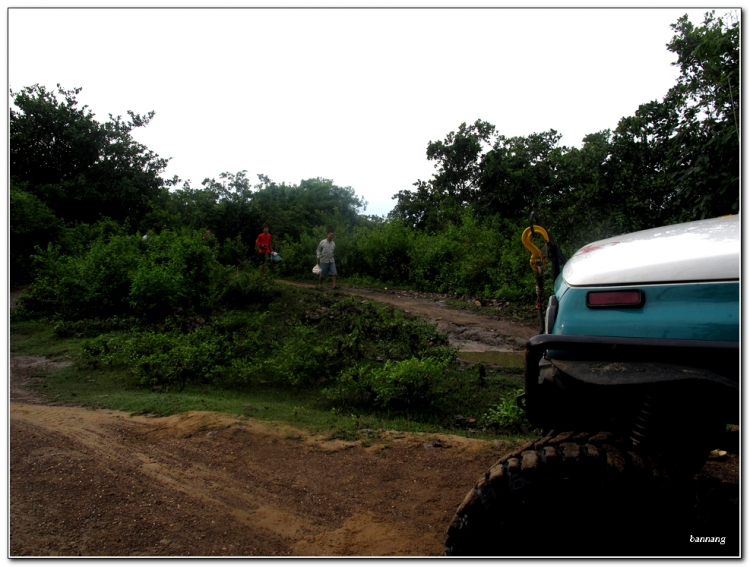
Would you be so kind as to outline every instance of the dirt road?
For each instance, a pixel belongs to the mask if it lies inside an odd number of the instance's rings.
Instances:
[[[19,357],[12,360],[13,397],[11,405],[11,523],[10,552],[12,556],[82,555],[87,556],[147,555],[152,556],[340,555],[373,556],[439,555],[443,549],[444,531],[465,492],[501,451],[501,446],[456,437],[407,435],[390,432],[365,444],[325,440],[286,426],[236,419],[220,414],[195,412],[166,418],[131,417],[122,412],[44,405],[24,388],[38,374],[44,361],[33,357]]]
[[[458,504],[475,481],[511,446],[449,436],[409,435],[388,431],[363,443],[329,441],[286,426],[197,411],[166,418],[133,417],[125,413],[50,404],[30,387],[57,364],[38,357],[15,357],[11,359],[10,452],[10,556],[418,556],[441,555],[446,531]],[[711,463],[703,470],[733,487],[738,484],[738,459],[734,456],[722,463]],[[522,326],[502,331],[498,321],[473,319],[471,327],[497,329],[500,336],[522,336]],[[440,307],[428,299],[403,304],[412,312]],[[448,309],[427,316],[445,319]]]

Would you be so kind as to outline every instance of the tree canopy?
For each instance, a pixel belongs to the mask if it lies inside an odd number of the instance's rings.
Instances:
[[[126,219],[136,222],[147,212],[150,203],[169,182],[160,177],[168,162],[134,140],[131,134],[133,129],[146,126],[154,115],[153,111],[143,115],[128,111],[129,119],[110,115],[108,122],[100,123],[86,105],[80,107],[76,97],[82,89],[64,90],[59,84],[56,92],[47,90],[44,86],[35,85],[10,94],[15,106],[10,109],[10,174],[17,187],[24,183],[25,190],[42,200],[56,216],[65,222],[93,222],[106,217],[122,222]]]
[[[436,162],[436,172],[429,181],[418,180],[413,191],[400,191],[391,218],[398,219],[419,230],[443,230],[447,223],[459,222],[461,210],[470,204],[479,218],[497,217],[519,221],[535,210],[569,240],[579,243],[603,236],[687,220],[738,212],[739,203],[739,118],[740,108],[739,59],[739,22],[727,22],[710,11],[701,26],[693,26],[685,16],[672,26],[676,34],[666,48],[678,55],[679,79],[662,100],[641,104],[633,116],[622,117],[616,128],[586,135],[580,149],[560,146],[560,135],[554,130],[510,138],[500,135],[493,125],[481,119],[470,125],[463,123],[443,140],[427,144],[427,158]]]

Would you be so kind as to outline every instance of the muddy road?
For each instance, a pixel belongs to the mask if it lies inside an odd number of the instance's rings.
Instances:
[[[469,488],[503,454],[514,448],[506,443],[470,440],[461,437],[380,432],[364,442],[330,441],[284,425],[230,417],[219,413],[195,412],[163,418],[133,416],[120,412],[51,404],[33,389],[59,363],[39,357],[12,357],[10,377],[10,557],[85,556],[435,556],[443,553],[446,529]],[[444,324],[453,341],[461,341],[462,327],[489,333],[466,339],[462,346],[518,352],[521,346],[513,341],[535,334],[532,327],[499,321],[441,307],[434,299],[389,294],[390,302]],[[730,501],[724,495],[722,505],[736,511],[739,462],[732,454],[724,460],[707,464],[702,475],[729,488]],[[372,300],[387,295],[372,291]]]

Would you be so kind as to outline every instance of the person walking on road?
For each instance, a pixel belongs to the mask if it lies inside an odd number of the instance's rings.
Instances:
[[[263,232],[256,238],[256,248],[258,252],[258,262],[262,269],[262,273],[265,274],[267,260],[271,258],[272,248],[271,243],[272,237],[267,226],[263,226]]]
[[[327,235],[326,239],[322,240],[319,245],[316,252],[317,262],[320,267],[319,280],[319,285],[322,285],[323,279],[329,275],[332,277],[333,290],[337,288],[337,274],[334,256],[335,242],[333,242],[334,232],[330,231]]]

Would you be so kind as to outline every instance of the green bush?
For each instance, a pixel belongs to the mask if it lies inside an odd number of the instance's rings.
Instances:
[[[373,405],[384,409],[407,410],[420,410],[431,404],[434,400],[436,383],[443,377],[451,360],[432,357],[419,358],[413,357],[401,361],[387,360],[381,368],[367,364],[361,364],[341,372],[337,377],[336,387],[327,388],[323,393],[330,399],[339,404],[357,406]]]
[[[409,277],[409,267],[415,233],[398,220],[385,223],[375,224],[368,228],[361,228],[356,231],[347,258],[347,264],[352,272],[364,276],[372,276],[383,282],[407,282]]]
[[[315,265],[316,261],[316,249],[322,239],[326,237],[327,227],[318,226],[313,228],[310,232],[301,234],[297,240],[289,239],[284,239],[278,251],[282,259],[279,268],[283,275],[304,276],[313,279],[312,269]],[[338,235],[336,239],[337,245],[337,250],[335,254],[338,263],[340,255],[338,249],[339,243]]]
[[[185,312],[169,316],[159,322],[142,321],[139,327],[126,334],[111,333],[84,342],[80,362],[86,366],[115,365],[129,367],[144,386],[197,384],[249,384],[254,377],[283,385],[297,387],[314,385],[366,361],[376,364],[385,357],[395,361],[419,358],[449,362],[455,359],[455,351],[447,346],[447,339],[436,332],[435,325],[408,317],[393,308],[351,297],[332,301],[312,292],[275,288],[281,296],[268,304],[266,313],[233,311],[205,319]],[[402,402],[421,404],[418,390],[388,393],[388,385],[376,377],[372,381],[375,393],[373,403],[394,407]],[[78,323],[63,322],[59,324],[59,333],[87,335],[85,330],[94,324],[82,321]],[[99,326],[106,333],[108,329],[121,330],[120,319],[113,318],[110,323],[102,322]],[[403,381],[396,366],[394,388]],[[266,282],[258,270],[254,270],[257,281]],[[320,306],[321,299],[329,304]]]
[[[227,306],[240,307],[255,303],[265,304],[280,294],[280,287],[274,283],[270,273],[265,274],[254,266],[241,270],[230,267],[223,269],[223,283],[220,287],[221,291],[221,302]]]
[[[225,268],[218,261],[214,250],[202,237],[200,232],[183,234],[167,231],[143,239],[138,235],[113,234],[103,222],[91,229],[97,236],[88,248],[79,256],[64,255],[60,246],[49,245],[46,250],[38,249],[34,258],[38,277],[23,298],[21,307],[26,313],[46,316],[57,315],[64,319],[105,318],[113,316],[135,316],[152,320],[164,318],[175,312],[210,311],[222,301],[245,303],[256,301],[266,301],[275,294],[273,284],[249,269],[240,273],[234,268]]]
[[[134,351],[143,353],[135,360],[135,371],[143,385],[174,385],[183,386],[188,383],[214,383],[223,381],[227,368],[222,362],[227,361],[222,351],[225,347],[213,336],[203,329],[189,334],[162,335],[158,333],[146,333],[138,335],[134,346]]]
[[[43,201],[27,190],[27,185],[11,180],[10,185],[10,273],[12,285],[17,285],[30,282],[33,277],[33,263],[31,257],[36,246],[46,247],[58,238],[63,224]]]
[[[248,243],[244,242],[241,235],[238,235],[234,238],[227,238],[220,246],[218,259],[224,265],[237,267],[249,265],[249,260],[253,254],[254,250],[252,243]]]
[[[417,289],[441,292],[450,292],[454,291],[450,275],[456,271],[456,259],[459,255],[456,242],[452,241],[446,233],[434,234],[420,232],[415,235],[409,266],[410,270],[410,281]]]
[[[212,308],[214,305],[211,282],[212,271],[219,267],[214,253],[202,238],[199,232],[183,236],[170,231],[165,231],[160,234],[151,236],[142,242],[144,249],[137,267],[132,276],[132,283],[128,299],[135,313],[141,314],[151,318],[162,318],[178,308],[192,311]]]
[[[425,407],[431,400],[433,384],[446,372],[447,361],[428,357],[421,359],[413,357],[407,360],[399,361],[387,360],[383,367],[372,373],[371,383],[375,396],[375,402],[384,408],[398,408],[402,407],[415,408]]]
[[[502,398],[500,402],[489,408],[487,412],[482,416],[481,423],[487,427],[496,428],[509,433],[519,433],[531,427],[530,423],[526,420],[524,410],[518,407],[516,400],[517,396],[524,392],[521,388],[507,394]]]
[[[176,386],[183,387],[187,384],[211,384],[221,386],[249,385],[252,376],[262,376],[262,361],[267,353],[261,341],[261,330],[265,316],[258,314],[239,314],[235,313],[218,319],[210,324],[185,333],[176,327],[170,330],[150,330],[121,335],[112,334],[101,336],[83,343],[80,363],[86,366],[96,367],[103,364],[114,366],[124,365],[130,367],[143,386]]]
[[[424,232],[417,235],[410,260],[410,282],[418,288],[446,293],[465,294],[514,301],[525,301],[535,298],[535,278],[529,267],[530,254],[522,245],[521,238],[524,228],[507,221],[491,220],[479,225],[468,210],[463,216],[461,225],[448,224],[442,232],[433,234]]]
[[[139,253],[136,240],[132,237],[115,237],[109,243],[101,239],[96,240],[85,256],[67,256],[62,254],[59,246],[48,245],[46,250],[38,249],[34,258],[38,277],[21,300],[22,307],[28,312],[45,315],[58,315],[65,319],[75,319],[112,316],[129,313],[128,298],[131,274],[137,266]]]
[[[326,378],[333,369],[337,368],[342,361],[337,357],[335,340],[330,337],[324,337],[314,328],[299,325],[295,327],[283,342],[275,344],[268,349],[264,349],[263,375],[269,379],[279,381],[285,384],[295,386],[313,383],[321,378]]]

